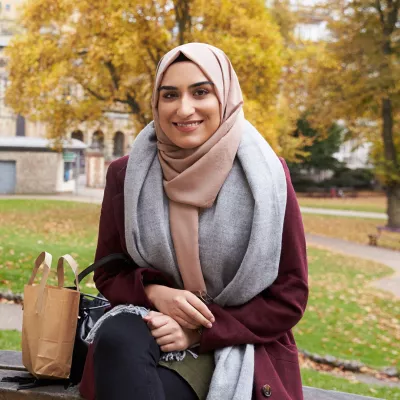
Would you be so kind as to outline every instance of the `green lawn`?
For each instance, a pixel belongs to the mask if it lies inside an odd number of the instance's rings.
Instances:
[[[0,200],[0,291],[9,290],[15,293],[22,293],[24,285],[28,280],[32,270],[34,261],[41,251],[48,251],[53,255],[52,272],[49,283],[56,284],[56,267],[58,257],[67,253],[71,254],[79,264],[81,270],[92,263],[95,249],[100,206],[96,205],[71,202],[32,200]],[[93,284],[89,278],[84,284],[83,290],[90,293],[94,291]],[[72,273],[66,268],[67,282],[72,284]]]
[[[393,388],[382,386],[361,383],[355,380],[350,380],[345,378],[334,376],[330,374],[322,372],[318,372],[311,369],[302,368],[301,372],[302,376],[303,385],[313,387],[324,389],[357,394],[381,399],[394,400],[400,400],[400,388]]]
[[[309,248],[309,259],[310,296],[307,310],[304,317],[295,329],[295,335],[299,348],[323,355],[329,354],[342,359],[358,360],[372,367],[395,366],[400,368],[400,303],[388,294],[370,287],[370,282],[392,272],[389,268],[372,262],[346,257],[315,248]],[[0,200],[0,292],[9,289],[17,293],[21,292],[31,273],[34,258],[43,250],[51,252],[55,258],[68,252],[74,256],[83,268],[92,262],[96,240],[100,207],[96,205],[67,202],[23,200]],[[372,388],[378,392],[369,391],[369,385],[358,384],[317,372],[303,369],[304,384],[312,386],[346,391],[391,399],[400,399],[400,390]],[[20,336],[18,332],[0,331],[0,349],[19,349]],[[83,289],[88,292],[94,291],[93,282],[88,281]],[[50,281],[55,284],[55,271]]]
[[[372,367],[395,366],[400,367],[400,301],[396,301],[392,295],[371,287],[369,283],[373,280],[391,273],[389,268],[372,262],[344,256],[319,249],[309,248],[309,261],[310,298],[306,312],[303,318],[295,329],[295,335],[299,348],[323,355],[329,354],[342,359],[358,360]]]
[[[16,330],[0,330],[0,350],[10,350],[21,351],[21,333]]]

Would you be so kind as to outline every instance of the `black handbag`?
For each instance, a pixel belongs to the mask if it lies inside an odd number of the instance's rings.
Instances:
[[[73,385],[77,384],[81,381],[89,345],[86,339],[90,331],[98,320],[102,317],[105,312],[111,305],[106,298],[99,293],[95,296],[87,294],[81,292],[78,320],[73,353],[70,376],[69,380]],[[123,253],[115,253],[104,257],[91,265],[84,270],[78,275],[76,285],[80,283],[83,279],[100,267],[106,267],[111,263],[117,261],[123,262],[127,265],[132,265],[133,261],[128,256]]]

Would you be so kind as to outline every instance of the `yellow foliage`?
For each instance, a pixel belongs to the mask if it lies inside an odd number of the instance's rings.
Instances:
[[[43,121],[48,124],[50,136],[60,138],[84,121],[95,124],[103,123],[108,120],[108,112],[130,113],[137,130],[151,120],[150,96],[157,64],[162,55],[182,42],[198,41],[210,43],[224,50],[230,58],[239,77],[246,101],[245,109],[249,120],[254,123],[275,149],[293,160],[301,147],[301,140],[285,140],[284,136],[290,135],[293,131],[293,118],[284,115],[279,107],[280,82],[285,61],[282,38],[277,25],[272,19],[262,0],[238,0],[234,2],[226,0],[157,0],[99,0],[95,1],[83,0],[77,2],[70,0],[30,0],[26,5],[21,19],[25,29],[24,33],[14,38],[8,50],[10,78],[11,84],[7,90],[6,101],[17,112],[29,118]]]
[[[324,44],[322,50],[313,60],[309,59],[309,70],[313,77],[309,81],[306,109],[310,112],[309,119],[316,127],[325,127],[338,120],[344,120],[351,136],[374,142],[373,158],[377,173],[383,183],[390,185],[400,185],[400,85],[400,66],[399,61],[400,51],[398,40],[400,32],[399,23],[399,3],[388,0],[379,0],[372,2],[367,0],[341,2],[321,1],[320,7],[326,12],[332,39]],[[384,116],[389,128],[384,131],[382,107],[385,99],[391,103],[391,111]]]

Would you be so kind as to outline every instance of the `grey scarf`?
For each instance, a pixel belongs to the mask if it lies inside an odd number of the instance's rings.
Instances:
[[[282,235],[287,193],[285,174],[281,163],[275,153],[254,127],[246,121],[245,128],[233,167],[221,189],[213,206],[203,210],[199,218],[199,241],[200,261],[208,293],[219,306],[238,306],[247,302],[271,285],[277,277],[280,258]],[[169,277],[178,288],[183,288],[169,227],[169,214],[168,199],[163,191],[162,172],[157,155],[156,136],[152,122],[137,137],[132,147],[125,178],[125,229],[127,250],[135,262],[141,267],[155,268]],[[251,400],[254,372],[254,345],[244,344],[240,346],[229,346],[215,351],[215,367],[207,400]],[[146,311],[131,306],[119,308],[118,312],[146,313]],[[173,358],[180,360],[186,355],[180,352]],[[91,333],[92,340],[99,325]]]
[[[219,194],[214,206],[202,212],[199,219],[199,237],[200,259],[208,294],[221,306],[236,306],[246,303],[273,283],[278,274],[287,191],[284,170],[276,154],[253,126],[247,121],[234,165]],[[152,122],[137,136],[131,151],[125,179],[125,227],[127,250],[138,266],[157,269],[170,277],[179,289],[183,287],[176,260],[169,228],[168,200],[163,190],[162,172],[157,155],[156,136]],[[254,373],[254,345],[226,347],[215,352],[215,368],[207,400],[240,400],[251,399]]]

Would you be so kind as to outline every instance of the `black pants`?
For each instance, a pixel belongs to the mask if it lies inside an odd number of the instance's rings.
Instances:
[[[96,399],[102,400],[198,400],[197,396],[189,384],[174,371],[157,365],[160,357],[160,349],[150,332],[146,324],[140,316],[125,313],[106,319],[97,333],[94,345],[94,370],[96,393]]]

